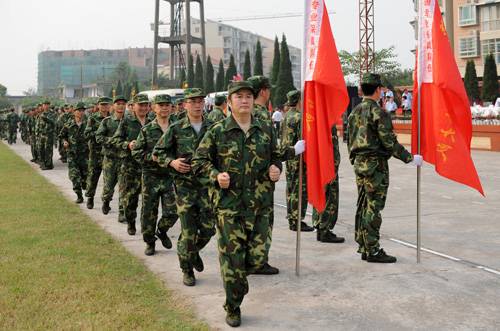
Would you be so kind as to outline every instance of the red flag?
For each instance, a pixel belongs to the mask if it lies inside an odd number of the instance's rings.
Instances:
[[[453,52],[450,46],[440,9],[435,0],[420,1],[419,26],[419,39],[416,76],[414,88],[413,109],[418,111],[418,96],[420,92],[421,105],[420,112],[421,154],[427,162],[434,164],[437,172],[444,177],[471,187],[484,194],[478,175],[471,157],[470,147],[472,135],[472,122],[470,106],[463,82],[455,61]],[[418,112],[414,111],[412,118],[412,149],[414,154],[418,153]]]
[[[319,212],[323,211],[326,203],[325,194],[325,186],[335,178],[334,158],[331,132],[332,128],[346,110],[349,103],[349,98],[335,42],[333,36],[326,6],[323,0],[306,0],[305,79],[303,121],[303,135],[307,148],[305,159],[307,167],[307,182],[308,200]]]

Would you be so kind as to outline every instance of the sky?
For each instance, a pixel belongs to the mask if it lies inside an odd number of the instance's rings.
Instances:
[[[40,51],[47,50],[146,47],[152,47],[153,35],[150,25],[154,18],[154,0],[0,0],[0,26],[2,33],[0,47],[0,83],[8,87],[8,95],[19,95],[30,88],[37,88],[37,56]],[[410,52],[415,43],[413,30],[409,23],[414,18],[413,4],[412,0],[375,0],[375,45],[377,49],[394,45],[400,62],[405,69],[414,65],[414,55]],[[233,18],[290,13],[301,13],[304,9],[304,0],[205,0],[205,15],[207,19],[224,18]],[[353,51],[358,49],[358,0],[325,0],[331,14],[330,18],[338,49]],[[272,38],[286,34],[289,44],[301,48],[303,41],[303,19],[299,17],[266,20],[238,21],[225,23]],[[169,15],[167,3],[163,2],[161,19],[168,20]],[[194,3],[192,11],[194,17],[198,6]]]

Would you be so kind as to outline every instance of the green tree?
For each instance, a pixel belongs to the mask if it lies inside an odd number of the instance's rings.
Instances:
[[[119,95],[123,95],[124,93],[124,89],[123,89],[121,81],[118,81],[118,83],[115,89],[115,92],[117,96]]]
[[[374,72],[383,75],[389,75],[396,71],[401,70],[401,66],[397,59],[397,54],[395,54],[395,45],[375,52],[374,59],[375,64],[374,68]],[[358,51],[354,52],[350,52],[343,50],[339,51],[339,56],[342,67],[343,73],[346,76],[354,75],[357,76],[359,75],[361,64],[363,59],[363,55]]]
[[[474,102],[479,100],[480,96],[478,83],[478,79],[474,61],[472,60],[467,61],[465,74],[464,79],[464,83],[470,103],[473,104]]]
[[[125,82],[129,81],[130,76],[132,73],[132,69],[128,63],[126,62],[120,62],[114,70],[112,75],[112,79],[115,84],[116,84],[121,81],[121,82]]]
[[[273,105],[282,106],[287,100],[286,96],[288,92],[295,89],[293,81],[292,68],[289,51],[285,35],[283,35],[280,52],[280,69],[277,83],[276,92],[273,101]]]
[[[483,79],[482,100],[486,102],[495,102],[498,95],[498,91],[499,87],[497,69],[495,59],[493,54],[488,54],[485,60]]]
[[[246,80],[252,76],[251,70],[251,66],[250,53],[248,49],[247,50],[245,53],[244,65],[243,72],[243,76],[244,80]]]
[[[224,89],[225,78],[225,74],[223,61],[224,60],[220,59],[218,70],[216,78],[216,84],[215,88],[217,92],[223,91]]]
[[[194,87],[194,71],[193,56],[190,54],[188,58],[187,77],[187,83],[189,87]]]
[[[179,86],[180,88],[184,88],[187,81],[186,71],[185,69],[181,69],[180,71],[179,78]]]
[[[254,71],[254,75],[263,75],[263,60],[262,49],[261,45],[260,40],[258,40],[256,45],[255,58],[254,64],[254,68],[253,73]]]
[[[0,97],[2,97],[6,96],[7,93],[7,89],[4,85],[0,84]]]
[[[412,86],[413,84],[413,69],[399,69],[392,72],[383,74],[381,75],[383,84],[386,86],[392,85],[393,86]]]
[[[205,80],[204,85],[206,94],[207,93],[211,93],[215,91],[214,80],[214,70],[210,55],[209,57],[208,55],[207,60],[205,74]]]
[[[123,94],[128,100],[132,99],[131,93],[132,89],[132,87],[129,82],[125,82],[123,86]]]
[[[133,85],[133,89],[135,92],[137,94],[141,92],[141,89],[138,81],[137,80],[133,83],[132,87]]]
[[[224,86],[225,86],[224,90],[227,90],[229,84],[233,79],[234,76],[237,75],[237,71],[234,57],[231,53],[230,60],[230,62],[227,70],[225,76]]]
[[[277,83],[279,74],[280,58],[280,44],[277,36],[275,37],[274,50],[274,54],[270,80],[273,85]]]
[[[8,101],[8,99],[4,96],[0,96],[0,110],[4,109],[5,108],[9,108],[13,107],[12,103]]]
[[[204,89],[204,78],[203,65],[199,55],[199,53],[196,58],[196,62],[195,73],[194,83],[193,87]]]

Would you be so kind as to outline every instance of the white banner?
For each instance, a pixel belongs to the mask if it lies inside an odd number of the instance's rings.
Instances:
[[[304,29],[305,43],[304,41],[305,48],[305,81],[312,81],[315,69],[316,61],[319,48],[319,43],[324,7],[324,0],[306,0],[305,15],[305,25]]]
[[[419,0],[418,29],[418,46],[417,50],[418,54],[418,80],[419,86],[423,83],[433,83],[433,40],[432,35],[434,16],[434,10],[440,10],[438,5],[436,8],[436,0]]]

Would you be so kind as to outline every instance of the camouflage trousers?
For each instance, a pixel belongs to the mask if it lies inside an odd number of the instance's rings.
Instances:
[[[101,153],[98,153],[92,150],[89,154],[88,171],[88,175],[86,180],[87,182],[87,186],[86,197],[90,197],[92,198],[95,196],[98,183],[100,177],[102,172],[103,157]]]
[[[179,237],[177,247],[180,266],[184,273],[193,270],[192,262],[196,258],[196,254],[207,245],[211,238],[215,233],[215,221],[212,207],[209,203],[207,189],[192,185],[183,185],[177,181],[175,186],[176,188],[176,197],[177,211],[181,225],[181,233]]]
[[[40,151],[40,156],[41,166],[44,167],[49,168],[53,168],[53,145],[54,143],[52,135],[44,136],[43,134],[40,138],[40,148],[39,153]]]
[[[380,229],[382,222],[381,212],[385,206],[386,198],[389,185],[389,169],[387,159],[379,157],[365,157],[357,156],[354,163],[354,168],[358,193],[357,207],[355,221],[355,239],[359,246],[358,253],[376,254],[380,248],[379,240],[380,238]]]
[[[318,213],[314,207],[313,211],[313,226],[320,231],[332,230],[336,224],[338,219],[339,195],[339,184],[338,169],[336,169],[337,176],[333,181],[326,185],[325,189],[326,203],[325,209],[322,213]]]
[[[17,133],[17,129],[15,128],[9,128],[8,137],[8,142],[9,144],[13,144],[16,143]]]
[[[66,161],[67,159],[67,152],[63,145],[63,139],[59,139],[58,150],[60,157],[61,161]]]
[[[82,194],[82,190],[86,190],[86,181],[88,164],[87,163],[87,153],[79,153],[75,155],[68,155],[68,169],[69,177],[72,183],[73,187],[73,191],[78,194]]]
[[[160,233],[166,233],[170,228],[174,226],[177,220],[177,216],[175,196],[172,178],[169,176],[161,176],[147,173],[143,173],[142,178],[142,197],[141,220],[141,230],[144,242],[151,243],[156,241],[155,233],[157,228]],[[161,200],[162,216],[158,222],[158,209]]]
[[[141,190],[142,183],[141,178],[141,169],[136,165],[130,162],[123,162],[121,168],[121,172],[123,181],[123,185],[120,189],[120,196],[124,212],[124,216],[127,223],[132,224],[136,223],[138,203]]]
[[[299,217],[298,213],[299,187],[299,170],[298,166],[289,167],[287,162],[286,180],[287,208],[287,218],[290,226],[296,227]],[[307,207],[308,202],[307,197],[307,188],[305,166],[303,173],[302,190],[302,201],[301,216],[300,220],[303,220],[305,218]]]
[[[268,239],[271,228],[269,224],[269,213],[250,217],[232,216],[219,213],[217,219],[219,260],[221,273],[226,296],[226,300],[224,305],[224,309],[231,312],[239,308],[243,300],[244,296],[248,293],[249,287],[247,279],[247,275],[252,272],[261,268],[267,261],[267,253],[269,250],[270,243]]]
[[[120,192],[119,199],[119,220],[125,221],[125,217],[124,212],[122,194],[124,184],[123,183],[123,177],[121,173],[121,166],[122,162],[120,158],[114,157],[104,156],[103,161],[103,177],[104,183],[102,197],[102,202],[110,202],[113,197],[116,184],[118,183]]]
[[[32,158],[33,160],[38,161],[39,158],[38,151],[35,141],[35,137],[34,135],[30,135],[29,140],[30,147],[31,151]]]

